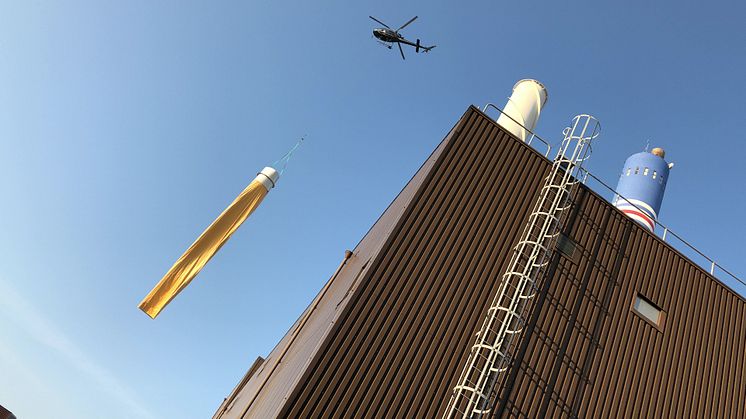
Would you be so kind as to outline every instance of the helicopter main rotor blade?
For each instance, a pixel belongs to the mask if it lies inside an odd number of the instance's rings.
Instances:
[[[403,60],[405,60],[405,58],[402,47],[400,42],[397,42],[401,55]]]
[[[389,26],[377,19],[372,16],[369,16],[370,18],[380,24],[389,29],[392,29]]]
[[[419,17],[417,16],[415,16],[407,22],[395,31],[398,32],[410,24]]]

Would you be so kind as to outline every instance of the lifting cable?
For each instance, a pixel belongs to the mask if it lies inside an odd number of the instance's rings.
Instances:
[[[286,169],[287,165],[293,154],[302,143],[307,135],[306,133],[305,135],[301,137],[295,145],[282,157],[273,163],[272,167],[275,167],[279,172],[281,176]]]

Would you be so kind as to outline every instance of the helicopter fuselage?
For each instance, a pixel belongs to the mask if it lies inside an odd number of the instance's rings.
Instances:
[[[373,32],[374,37],[384,42],[392,43],[395,42],[400,42],[406,40],[395,31],[387,28],[375,28]]]
[[[373,30],[373,35],[378,39],[383,42],[391,44],[392,43],[398,43],[412,46],[424,49],[426,53],[429,48],[425,47],[419,47],[416,43],[406,39],[396,32],[390,29],[384,28],[377,28]]]
[[[402,48],[402,44],[409,45],[415,47],[415,52],[428,52],[436,46],[422,46],[419,39],[413,42],[404,38],[399,32],[418,18],[415,16],[396,30],[390,28],[389,26],[372,16],[369,16],[372,20],[384,26],[373,29],[373,36],[380,42],[390,49],[396,43],[403,59],[405,59],[404,52]]]

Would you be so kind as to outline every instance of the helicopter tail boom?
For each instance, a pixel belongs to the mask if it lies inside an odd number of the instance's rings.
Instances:
[[[421,43],[420,39],[416,39],[416,43],[414,44],[416,51],[416,53],[419,53],[421,49],[424,52],[428,52],[432,49],[436,47],[436,45],[430,46],[428,47],[421,45]]]

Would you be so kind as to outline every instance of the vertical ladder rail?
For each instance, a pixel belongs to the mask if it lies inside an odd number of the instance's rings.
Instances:
[[[583,114],[573,118],[571,125],[563,131],[564,139],[543,186],[518,243],[514,248],[508,267],[502,278],[496,294],[488,310],[457,384],[454,388],[443,418],[478,418],[489,413],[499,388],[496,384],[511,366],[514,347],[518,341],[515,337],[521,333],[525,324],[527,307],[538,290],[538,281],[542,278],[571,201],[571,197],[578,182],[582,164],[589,156],[591,152],[590,142],[600,134],[600,124],[593,116]]]

